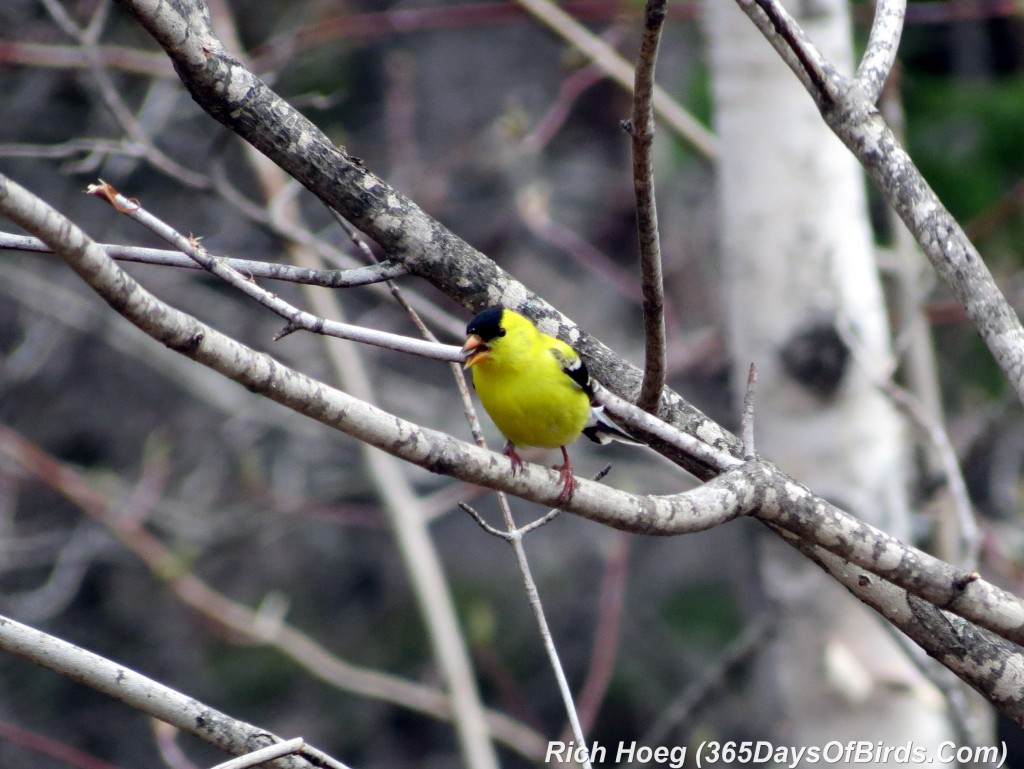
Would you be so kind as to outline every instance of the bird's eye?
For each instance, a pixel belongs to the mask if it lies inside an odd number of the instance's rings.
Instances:
[[[500,328],[497,334],[497,337],[501,337],[505,336],[507,332],[505,328]]]

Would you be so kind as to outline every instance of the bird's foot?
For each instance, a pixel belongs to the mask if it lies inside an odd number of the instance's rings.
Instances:
[[[564,461],[562,465],[553,466],[552,469],[557,470],[563,487],[558,499],[558,503],[568,503],[572,498],[576,488],[576,481],[573,472],[573,468],[567,452],[564,446],[561,448]]]
[[[511,471],[513,476],[523,469],[523,461],[516,451],[514,444],[510,441],[508,441],[503,450],[503,455],[509,458],[511,463]]]

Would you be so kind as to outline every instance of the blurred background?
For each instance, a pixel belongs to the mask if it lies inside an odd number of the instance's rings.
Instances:
[[[451,766],[459,757],[451,726],[411,707],[382,701],[225,623],[220,599],[248,607],[253,623],[286,623],[347,663],[432,687],[440,686],[405,568],[356,442],[266,401],[161,347],[109,310],[55,256],[0,252],[0,612],[95,651],[237,717],[287,737],[299,735],[352,766]],[[643,363],[629,141],[619,124],[632,110],[628,93],[513,2],[255,2],[219,0],[211,5],[218,31],[274,89],[380,176],[627,359]],[[7,0],[0,10],[0,169],[78,222],[99,242],[162,247],[153,235],[82,191],[101,177],[183,232],[200,235],[211,254],[287,262],[296,243],[315,238],[353,264],[366,260],[323,206],[292,184],[274,188],[233,136],[194,105],[163,54],[134,21],[106,1]],[[595,740],[687,745],[704,738],[768,739],[782,727],[746,671],[771,628],[755,567],[757,526],[742,520],[703,534],[667,540],[628,536],[565,514],[527,538],[526,546],[561,657]],[[1012,301],[1019,304],[1024,168],[1023,24],[1010,4],[978,1],[911,3],[899,66],[885,99],[901,111],[910,153],[981,251]],[[451,586],[485,701],[548,739],[563,733],[565,718],[511,552],[455,506],[464,499],[498,526],[497,505],[483,491],[407,467]],[[715,164],[664,127],[656,145],[672,388],[731,430],[739,422],[722,322]],[[981,520],[985,574],[1018,593],[1022,587],[1018,526],[1024,423],[994,363],[943,288],[931,286],[927,304],[947,425]],[[225,759],[192,739],[176,740],[134,710],[18,659],[0,656],[0,766],[54,767],[203,766]],[[283,323],[213,278],[191,271],[132,264],[128,270],[157,296],[298,369],[332,382],[321,341],[299,333],[271,342]],[[382,407],[405,418],[471,439],[449,367],[376,349],[358,350]],[[710,80],[697,3],[670,3],[658,69],[658,82],[707,125],[711,122]],[[614,465],[606,483],[632,491],[667,494],[692,487],[693,480],[643,450],[580,445],[571,450],[580,476]],[[613,0],[573,0],[563,7],[632,61],[639,42],[642,6]],[[415,336],[413,322],[384,289],[359,288],[334,292],[348,322]],[[405,279],[398,285],[443,341],[459,343],[469,314],[419,280]],[[190,606],[160,564],[191,573],[218,597]],[[916,506],[926,507],[938,481],[922,470],[909,481]],[[539,763],[526,744],[500,747],[507,767]],[[878,243],[894,238],[880,203],[871,198]],[[871,8],[854,4],[854,39],[863,45]],[[309,302],[296,286],[275,283],[273,290],[304,308]],[[520,524],[546,511],[514,500]],[[501,438],[482,416],[492,447]]]

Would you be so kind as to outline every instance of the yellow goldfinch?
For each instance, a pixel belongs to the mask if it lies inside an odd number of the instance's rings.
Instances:
[[[566,447],[583,433],[592,440],[603,444],[615,439],[633,443],[637,442],[605,419],[598,408],[592,408],[592,391],[586,366],[575,350],[561,340],[540,332],[530,320],[510,310],[497,307],[483,310],[467,325],[467,339],[462,349],[465,369],[472,369],[473,382],[484,408],[507,440],[503,453],[510,458],[513,476],[524,464],[515,449],[515,445],[562,449],[564,464],[552,468],[559,471],[563,488],[558,501],[569,502],[577,485]]]

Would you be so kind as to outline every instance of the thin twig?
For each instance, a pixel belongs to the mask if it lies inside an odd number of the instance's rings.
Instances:
[[[749,461],[755,459],[756,455],[754,431],[754,402],[756,393],[757,373],[755,365],[752,361],[749,368],[747,384],[743,404],[743,412],[741,418],[741,435],[743,443],[744,460]]]
[[[240,291],[282,317],[288,322],[285,333],[298,329],[404,352],[431,359],[457,362],[462,360],[461,350],[458,346],[430,343],[403,336],[324,319],[298,309],[278,296],[262,288],[220,258],[211,256],[195,237],[185,237],[167,224],[144,209],[138,200],[125,197],[107,183],[102,181],[87,188],[89,193],[106,199],[118,211],[134,219],[165,239],[208,271],[218,276]]]
[[[290,740],[279,742],[251,752],[222,763],[216,765],[211,769],[248,769],[260,763],[289,755],[296,754],[305,743],[301,736]]]
[[[656,62],[662,29],[665,21],[667,0],[648,0],[645,9],[645,25],[636,69],[633,96],[633,117],[627,128],[631,137],[633,178],[639,243],[645,349],[644,373],[637,405],[645,411],[657,414],[666,377],[666,339],[662,266],[654,178],[653,143],[655,128],[653,101]]]
[[[874,17],[866,48],[854,79],[863,91],[867,100],[873,103],[878,101],[896,59],[896,55],[904,23],[906,8],[906,0],[875,0]]]
[[[509,543],[515,555],[534,617],[563,701],[570,730],[577,745],[584,745],[585,735],[577,707],[547,621],[542,602],[524,549],[524,535],[553,520],[561,512],[555,507],[544,516],[523,527],[516,527],[506,495],[499,492],[498,501],[506,526],[506,531],[501,531],[489,525],[476,510],[463,502],[458,503],[461,508],[472,516],[484,531]],[[595,482],[604,478],[610,469],[608,465],[595,476]],[[581,764],[585,769],[591,769],[590,757],[586,756]]]
[[[369,266],[351,269],[312,269],[272,262],[265,262],[211,255],[211,258],[218,260],[250,278],[260,278],[332,288],[358,287],[402,277],[408,274],[408,268],[400,263],[388,260]],[[115,260],[127,262],[195,270],[205,269],[197,261],[178,251],[111,244],[97,244]],[[40,239],[12,233],[0,232],[0,250],[14,250],[38,253],[54,253]]]

